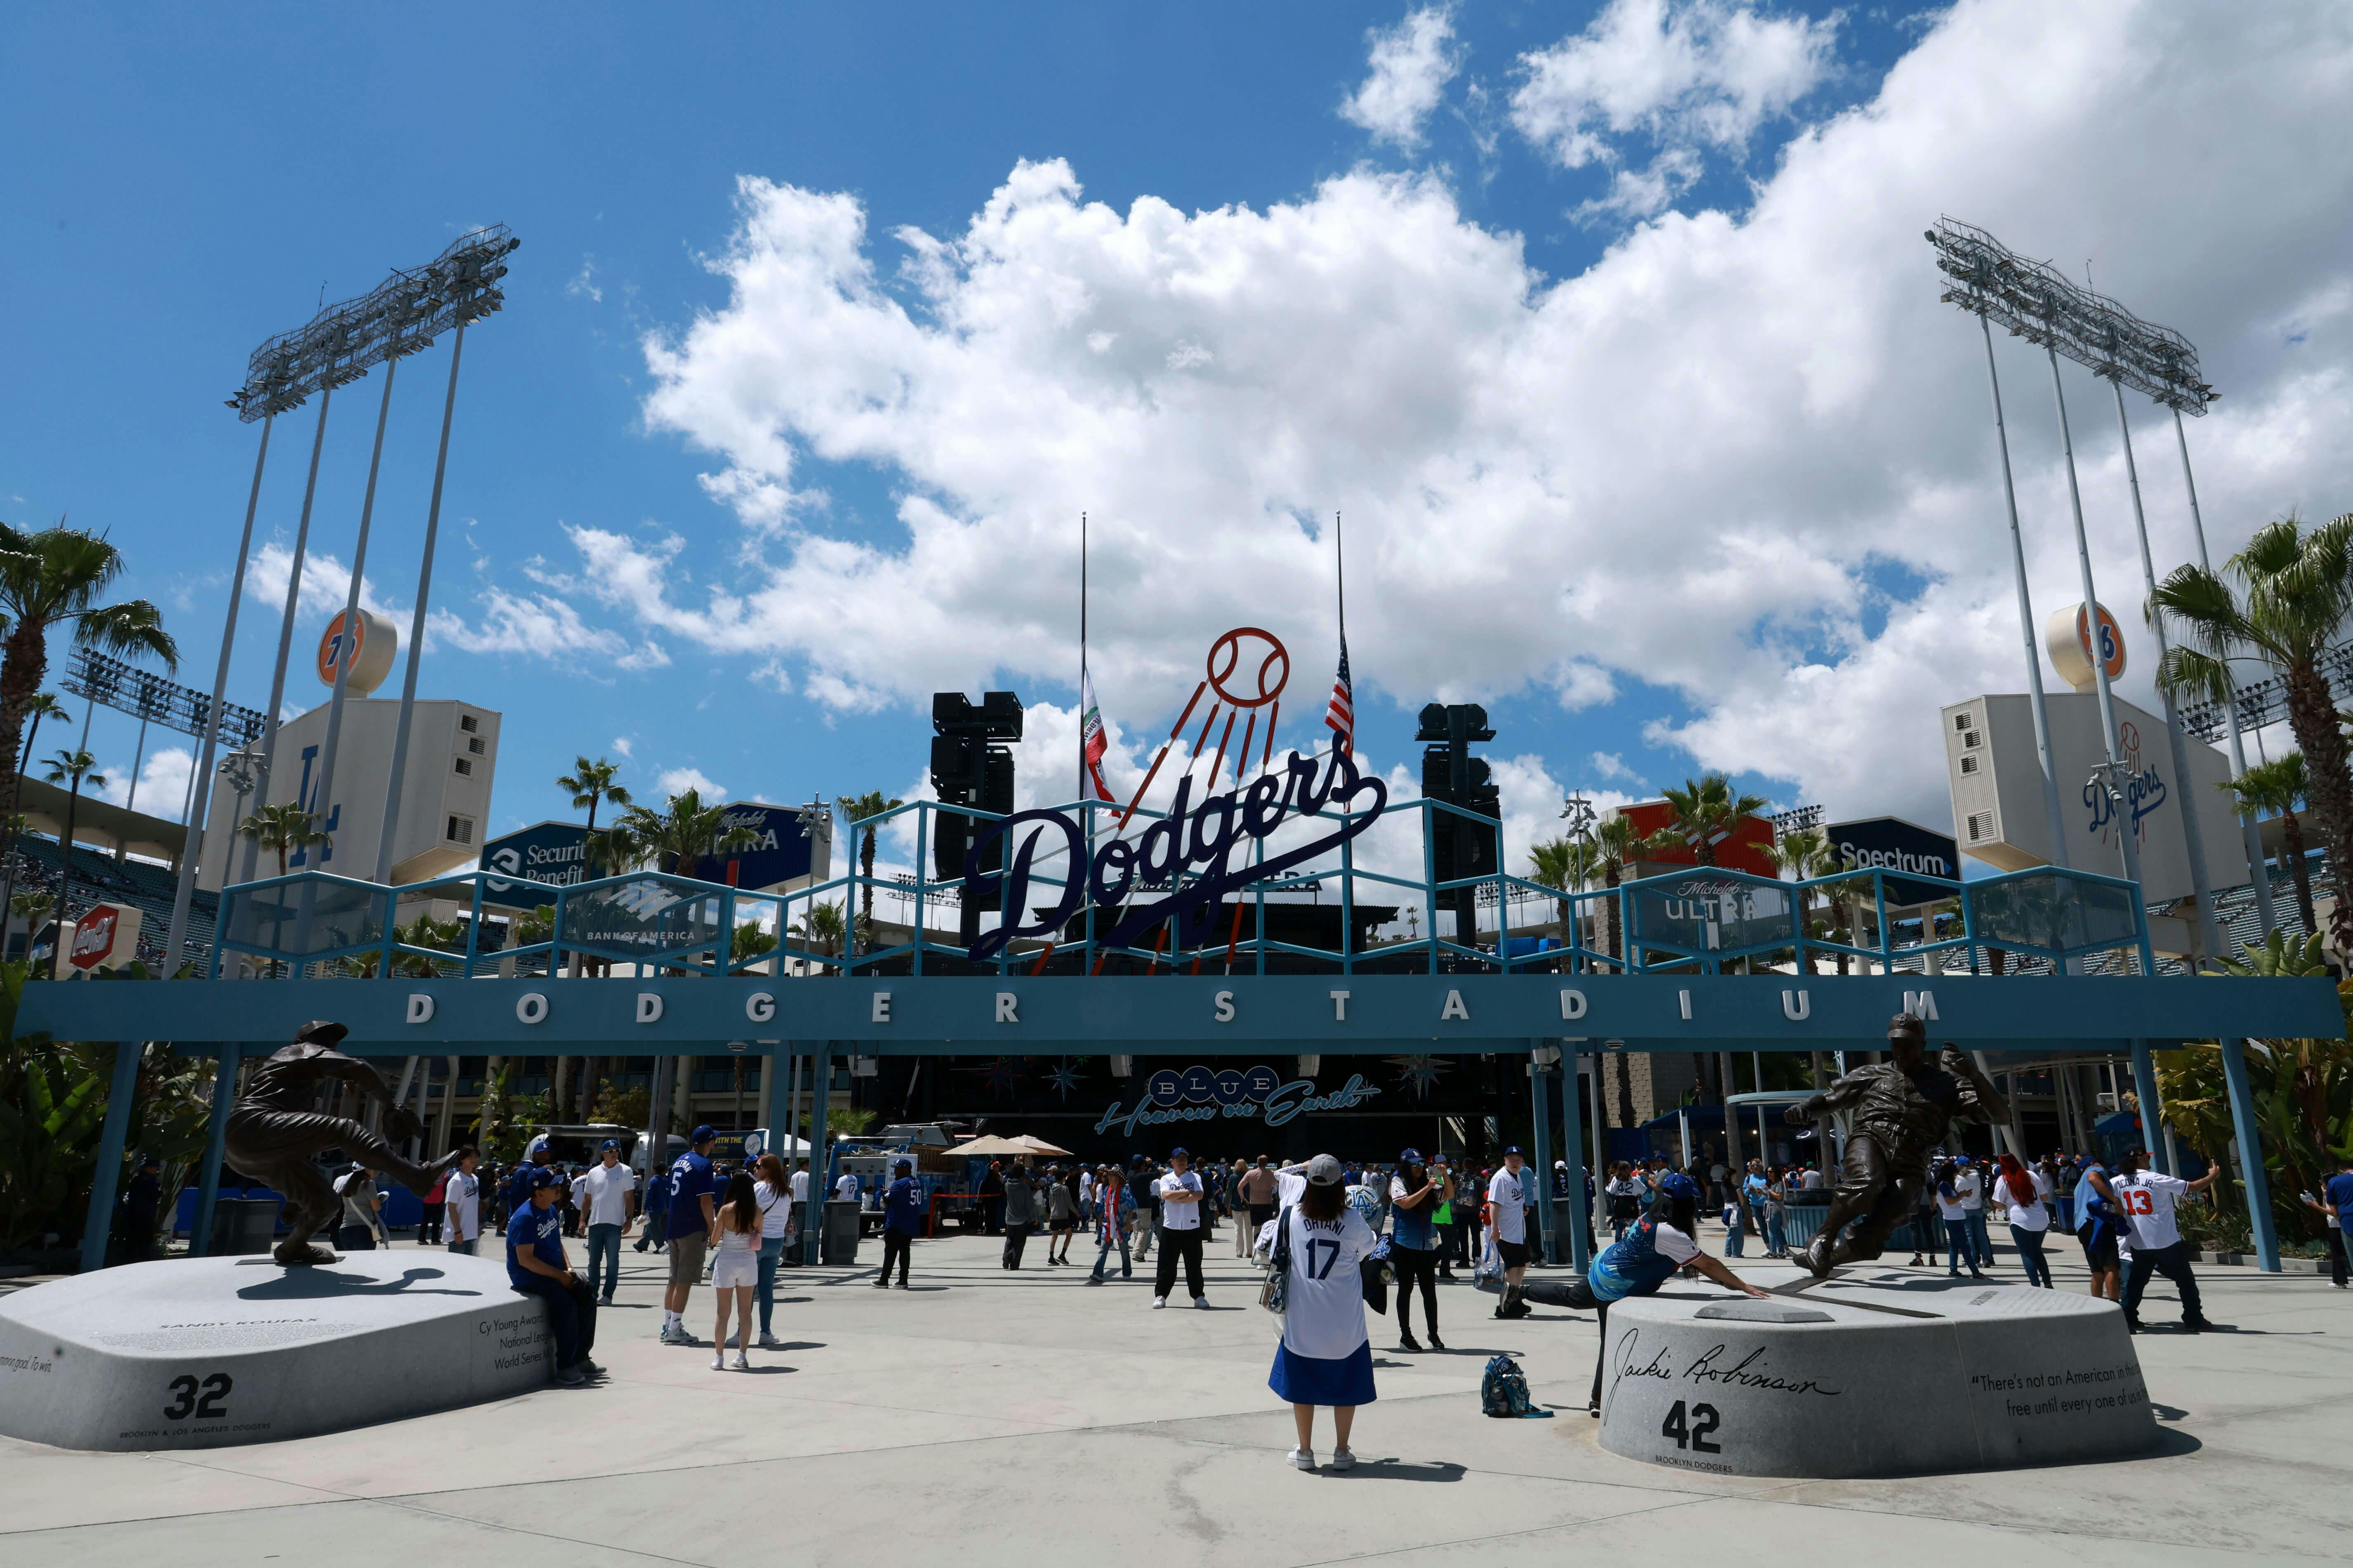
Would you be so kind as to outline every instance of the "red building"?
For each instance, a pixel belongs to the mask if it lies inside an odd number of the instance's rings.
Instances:
[[[1774,843],[1773,826],[1766,817],[1752,816],[1738,818],[1727,838],[1715,847],[1715,865],[1771,879],[1779,874],[1767,855]],[[1611,815],[1630,821],[1641,835],[1677,831],[1672,809],[1663,799],[1618,807]],[[1645,865],[1695,865],[1700,862],[1693,846],[1678,843],[1675,847],[1641,863]]]

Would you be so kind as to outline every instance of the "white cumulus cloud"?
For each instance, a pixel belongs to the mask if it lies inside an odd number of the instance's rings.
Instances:
[[[1343,117],[1369,132],[1376,141],[1388,142],[1409,151],[1420,145],[1423,123],[1440,103],[1446,85],[1460,69],[1460,53],[1455,47],[1450,6],[1434,6],[1414,10],[1394,27],[1369,31],[1369,74],[1341,108]]]
[[[574,526],[571,563],[535,586],[597,625],[749,659],[829,705],[856,710],[1076,670],[1079,512],[1092,515],[1094,680],[1107,714],[1148,736],[1184,703],[1219,631],[1261,624],[1289,641],[1295,663],[1284,743],[1309,743],[1333,640],[1331,514],[1347,517],[1350,640],[1360,708],[1550,689],[1570,707],[1656,688],[1681,703],[1651,733],[1698,763],[1788,780],[1791,798],[1933,816],[1945,809],[1936,704],[2022,683],[2004,519],[1975,325],[1940,302],[1922,227],[1949,211],[2034,254],[2100,257],[2100,286],[2197,340],[2226,399],[2190,435],[2216,554],[2284,510],[2334,516],[2353,489],[2353,453],[2325,436],[2353,415],[2353,312],[2335,308],[2353,276],[2340,237],[2353,192],[2353,12],[2313,2],[2223,13],[2187,3],[2075,6],[1966,0],[1936,17],[1869,102],[1794,137],[1739,212],[1663,213],[1569,278],[1531,268],[1517,237],[1467,218],[1440,176],[1356,170],[1265,209],[1090,202],[1065,162],[1022,163],[960,230],[899,230],[893,284],[855,197],[746,177],[733,241],[712,260],[724,302],[649,342],[649,423],[713,456],[707,485],[743,525],[732,540]],[[1599,135],[1623,121],[1720,148],[1795,94],[1823,39],[1765,13],[1692,5],[1628,12],[1707,64],[1574,121]],[[2013,448],[2039,604],[2073,598],[2073,552],[2045,368],[2005,340]],[[2067,372],[2095,566],[2112,605],[2139,595],[2128,503],[2104,385]],[[897,531],[829,532],[809,498],[832,463],[866,465],[890,477]],[[2160,567],[2188,557],[2188,518],[2151,409],[2138,404],[2142,477]],[[1784,65],[1742,76],[1723,59],[1729,36],[1785,37]]]
[[[1612,0],[1584,31],[1521,58],[1520,82],[1510,99],[1512,121],[1522,135],[1564,168],[1623,163],[1625,139],[1638,134],[1657,150],[1645,168],[1617,167],[1610,195],[1588,206],[1640,217],[1663,209],[1703,172],[1702,149],[1740,154],[1767,119],[1785,112],[1821,83],[1832,68],[1838,19],[1772,16],[1741,0]]]

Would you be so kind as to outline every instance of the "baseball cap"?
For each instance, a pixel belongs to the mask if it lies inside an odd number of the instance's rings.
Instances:
[[[1506,1156],[1525,1154],[1521,1146],[1514,1145],[1506,1148],[1504,1152]]]
[[[1691,1178],[1680,1173],[1670,1172],[1660,1178],[1657,1187],[1660,1195],[1679,1198],[1690,1198],[1695,1202],[1699,1196],[1697,1185]]]
[[[707,1124],[702,1124],[695,1127],[690,1136],[690,1144],[696,1145],[714,1141],[717,1135],[715,1129]]]
[[[603,1141],[599,1146],[600,1152],[608,1151],[617,1152],[620,1147],[617,1140],[608,1138]]]
[[[894,1169],[901,1173],[907,1173],[912,1171],[913,1165],[910,1160],[901,1159],[895,1163]]]
[[[1965,1152],[1957,1154],[1955,1158],[1955,1164],[1965,1165],[1971,1163],[1971,1157]]]
[[[563,1185],[563,1180],[557,1173],[545,1167],[535,1166],[530,1171],[525,1178],[529,1190],[534,1191]]]
[[[1418,1149],[1409,1147],[1401,1152],[1398,1161],[1401,1164],[1422,1163],[1422,1156]]]
[[[1172,1159],[1179,1156],[1189,1157],[1188,1150],[1181,1145],[1172,1149],[1170,1155]]]
[[[1325,1186],[1338,1184],[1344,1181],[1345,1174],[1342,1165],[1335,1157],[1327,1153],[1321,1153],[1313,1157],[1306,1166],[1305,1178],[1310,1184]]]
[[[535,1137],[529,1145],[528,1154],[534,1158],[547,1152],[551,1146],[550,1138],[545,1133]]]

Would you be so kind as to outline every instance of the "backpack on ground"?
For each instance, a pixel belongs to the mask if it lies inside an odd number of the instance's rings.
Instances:
[[[1500,1353],[1490,1358],[1482,1374],[1481,1394],[1483,1415],[1497,1418],[1547,1418],[1553,1412],[1533,1406],[1525,1374],[1514,1357]]]

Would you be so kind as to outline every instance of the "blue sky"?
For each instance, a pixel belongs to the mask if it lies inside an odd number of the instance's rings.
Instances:
[[[1853,223],[1862,266],[1926,267],[1915,233],[1948,199],[2045,248],[2120,256],[2112,274],[2265,389],[2211,481],[2218,496],[2323,509],[2335,471],[2264,458],[2265,432],[2307,419],[2343,345],[2320,307],[2283,363],[2261,324],[2327,292],[2330,163],[2296,214],[2301,260],[2154,265],[2129,188],[2162,175],[2112,164],[2113,203],[2073,198],[2103,147],[2069,145],[2043,168],[1961,133],[1915,189],[1895,175],[1931,152],[1903,119],[1958,84],[1999,92],[2018,48],[2082,78],[2080,116],[2104,137],[2105,29],[2147,34],[2146,17],[2071,23],[1992,4],[1938,11],[1623,0],[1602,5],[819,7],[477,11],[447,26],[406,14],[247,6],[167,11],[16,5],[0,23],[9,128],[0,342],[0,517],[106,530],[183,642],[183,679],[208,683],[256,435],[221,405],[255,343],[489,221],[520,235],[505,309],[468,341],[434,601],[456,619],[427,650],[424,693],[487,701],[506,715],[493,827],[567,813],[550,781],[578,752],[628,753],[631,784],[687,769],[734,794],[786,801],[916,782],[931,684],[1007,685],[1067,709],[1075,563],[1040,530],[1092,505],[1110,541],[1093,605],[1098,689],[1134,763],[1173,716],[1208,636],[1240,619],[1280,624],[1297,662],[1284,740],[1306,745],[1332,658],[1320,518],[1351,507],[1351,624],[1366,750],[1387,765],[1409,758],[1414,710],[1437,694],[1486,700],[1526,826],[1565,786],[1640,793],[1711,764],[1778,799],[1945,820],[1940,767],[1855,726],[1854,706],[1898,721],[2016,678],[1974,343],[1907,272],[1901,310],[1805,267],[1824,226]],[[1166,203],[1185,253],[1235,279],[1115,403],[1124,419],[1016,451],[968,406],[976,390],[1082,397],[1083,357],[1043,365],[987,323],[1054,303],[1053,268],[1117,265],[1117,243],[981,236],[975,218],[1020,168],[1059,160],[1071,186],[1020,198],[1065,233],[1101,203],[1137,237],[1137,204]],[[1289,444],[1330,448],[1423,395],[1416,349],[1377,371],[1348,362],[1346,336],[1282,335],[1313,310],[1282,272],[1315,248],[1411,279],[1397,322],[1493,348],[1401,465],[1300,462],[1234,443],[1269,405],[1298,416]],[[406,622],[446,356],[406,365],[394,401],[369,591]],[[348,563],[378,380],[341,394],[328,428],[312,549]],[[822,254],[829,197],[855,206],[871,279],[827,274],[839,342],[759,288]],[[311,426],[308,408],[276,434],[259,536],[291,540]],[[1329,365],[1330,408],[1271,384],[1211,384],[1250,347]],[[259,706],[268,689],[277,605],[248,604],[230,696]],[[2203,91],[2232,90],[2173,17],[2149,47]],[[902,226],[962,252],[928,288],[903,270]],[[1232,241],[1199,215],[1281,209],[1294,226]],[[2021,434],[2022,506],[2048,502],[2052,455]],[[128,768],[132,724],[101,716],[91,744],[111,771]],[[780,353],[808,402],[745,387]],[[853,428],[859,387],[881,387],[890,432]],[[1500,568],[1443,587],[1447,551]],[[847,595],[834,622],[774,602]],[[765,610],[692,613],[765,585]],[[1193,510],[1156,514],[1147,499],[1165,481]],[[2103,572],[2133,569],[2120,538],[2103,538]],[[1382,231],[1427,219],[1423,252]],[[1387,41],[1393,93],[1367,93]]]

